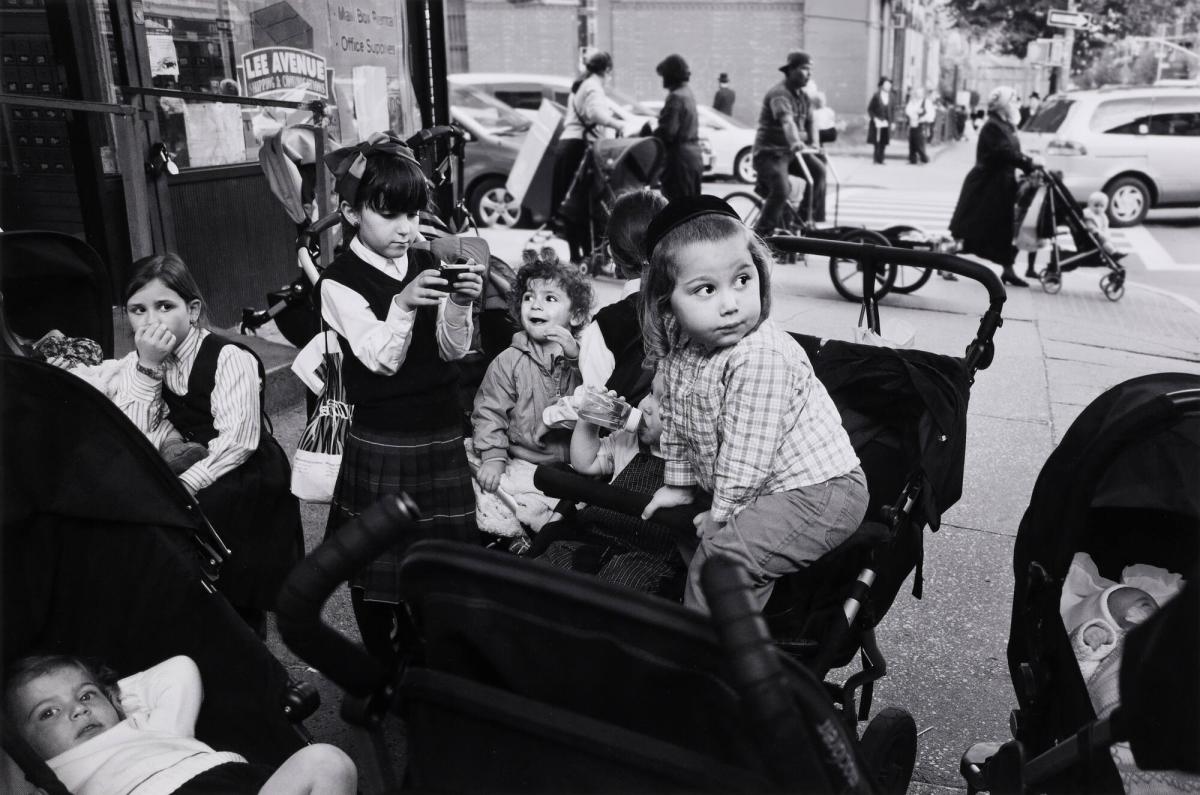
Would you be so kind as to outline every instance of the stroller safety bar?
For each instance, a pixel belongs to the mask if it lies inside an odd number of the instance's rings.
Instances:
[[[546,466],[537,466],[534,476],[534,485],[544,493],[575,502],[585,502],[593,506],[605,508],[631,516],[639,517],[650,500],[650,496],[629,491],[569,471]],[[654,514],[653,521],[670,528],[683,537],[692,537],[696,533],[692,519],[709,506],[701,503],[694,503],[690,505],[661,509]]]
[[[350,695],[365,697],[382,690],[389,681],[391,673],[367,652],[321,620],[321,609],[334,590],[367,563],[395,544],[419,517],[419,510],[406,495],[384,497],[353,521],[328,538],[292,570],[281,589],[276,605],[279,630],[287,646],[303,660],[319,670]]]
[[[1006,299],[1006,292],[997,275],[988,267],[950,254],[926,251],[796,236],[785,235],[771,237],[767,241],[770,246],[784,252],[820,255],[861,262],[864,266],[864,272],[873,270],[877,264],[887,263],[928,268],[949,272],[980,283],[988,293],[989,307],[981,319],[976,336],[966,350],[966,363],[971,372],[987,368],[991,364],[993,336],[1003,322],[1002,309]],[[864,274],[864,281],[868,289],[864,291],[864,305],[873,302],[869,293],[874,279]],[[877,321],[877,313],[873,306],[867,309]]]

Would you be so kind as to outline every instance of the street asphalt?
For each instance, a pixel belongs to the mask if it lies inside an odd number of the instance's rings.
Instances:
[[[917,765],[910,793],[927,793],[966,790],[957,770],[962,752],[975,741],[1007,739],[1009,710],[1016,706],[1005,658],[1013,583],[1012,552],[1017,529],[1039,470],[1078,413],[1106,389],[1137,375],[1169,371],[1200,373],[1200,305],[1187,297],[1140,284],[1132,270],[1129,288],[1119,302],[1108,301],[1097,286],[1101,271],[1092,268],[1065,274],[1062,292],[1053,296],[1037,288],[1010,288],[992,366],[979,373],[971,393],[963,498],[945,515],[941,532],[926,535],[924,598],[916,601],[905,587],[878,629],[879,642],[888,662],[888,676],[876,685],[874,710],[900,706],[912,713],[920,733]],[[936,277],[911,296],[887,296],[880,307],[884,333],[905,324],[916,331],[914,347],[959,356],[973,335],[987,300],[982,287],[967,281],[949,282]],[[774,267],[772,318],[786,329],[830,338],[853,339],[859,309],[835,294],[824,258],[809,257],[807,264]],[[915,168],[894,160],[879,167],[862,158],[844,158],[839,167],[844,182],[881,185],[920,174],[923,187],[940,185],[955,192],[970,161],[970,148],[961,144],[936,153],[932,165]],[[361,766],[371,764],[371,747],[339,720],[337,690],[294,659],[273,634],[270,645],[301,677],[318,683],[325,703],[309,725],[317,739],[345,747]],[[531,231],[483,230],[495,254],[514,264]],[[290,452],[304,424],[302,403],[275,410],[275,433]],[[345,592],[337,593],[326,611],[328,620],[349,635],[355,632]],[[326,507],[304,506],[306,534],[310,550],[323,536]],[[397,762],[403,757],[403,727],[393,720],[388,731],[389,752]],[[600,276],[595,283],[599,304],[616,300],[620,283]],[[705,188],[721,194],[733,186],[710,182]]]

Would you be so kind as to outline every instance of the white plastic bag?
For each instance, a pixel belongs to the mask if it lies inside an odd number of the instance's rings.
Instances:
[[[327,348],[325,355],[324,388],[316,408],[298,444],[292,465],[291,491],[297,498],[308,502],[331,503],[340,469],[345,435],[349,427],[354,407],[347,403],[340,370],[341,353],[330,353]]]

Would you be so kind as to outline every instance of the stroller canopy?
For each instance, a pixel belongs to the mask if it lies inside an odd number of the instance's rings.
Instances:
[[[609,189],[614,196],[626,191],[652,185],[659,177],[662,171],[664,156],[661,140],[652,137],[634,138],[600,139],[593,146],[593,154],[598,180]]]
[[[281,703],[289,681],[285,670],[228,604],[208,583],[205,568],[219,561],[220,543],[196,504],[142,434],[102,393],[74,375],[49,365],[17,357],[0,356],[3,506],[0,540],[3,566],[2,626],[4,664],[31,653],[63,653],[99,658],[123,676],[141,670],[176,654],[187,654],[200,666],[206,696],[197,724],[197,737],[220,750],[235,750],[253,761],[278,764],[300,746],[298,736],[284,717]]]
[[[63,233],[47,231],[14,231],[0,233],[0,290],[3,294],[4,319],[11,331],[27,339],[37,340],[50,330],[57,329],[69,336],[90,338],[100,345],[106,357],[112,357],[114,348],[111,287],[108,268],[96,252],[83,241]]]

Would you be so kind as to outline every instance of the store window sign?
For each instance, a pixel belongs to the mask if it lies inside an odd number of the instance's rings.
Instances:
[[[242,56],[242,73],[245,95],[257,97],[272,94],[279,91],[301,88],[323,99],[329,99],[328,76],[325,57],[313,52],[287,47],[267,47],[246,52]]]

